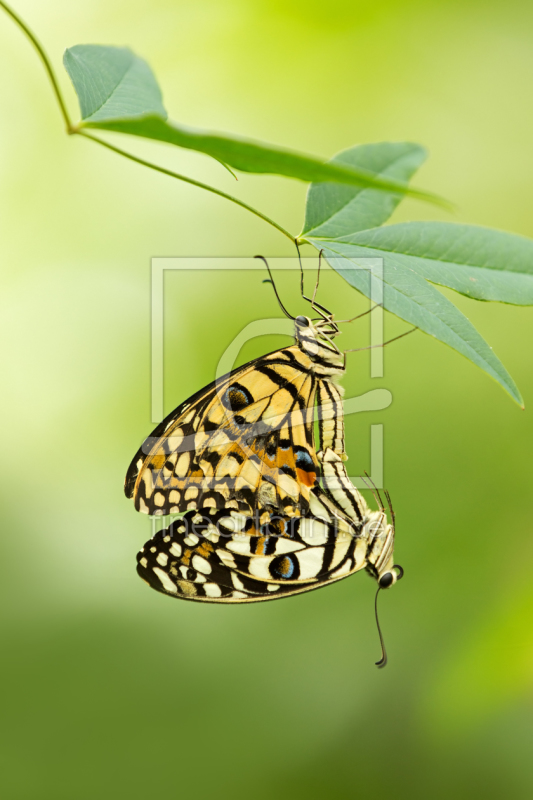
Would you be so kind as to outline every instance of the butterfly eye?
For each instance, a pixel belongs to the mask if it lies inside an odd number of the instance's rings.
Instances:
[[[379,582],[379,587],[384,589],[390,587],[394,583],[402,578],[404,574],[404,571],[402,567],[398,565],[393,565],[393,572],[389,571],[385,573],[380,577]]]
[[[387,572],[381,576],[379,580],[379,587],[383,589],[388,588],[395,582],[396,576],[391,572]]]
[[[307,327],[309,324],[309,319],[303,315],[299,315],[295,320],[296,324],[302,327]]]

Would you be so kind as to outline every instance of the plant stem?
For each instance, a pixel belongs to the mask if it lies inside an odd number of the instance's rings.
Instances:
[[[47,73],[62,114],[68,134],[72,132],[72,125],[54,72],[51,64],[42,46],[36,37],[17,14],[2,0],[0,0],[0,7],[9,15],[25,34],[30,41],[37,52],[44,66]]]
[[[16,13],[4,1],[0,0],[0,6],[13,20],[25,34],[37,52],[45,68],[61,111],[68,134],[78,134],[90,139],[120,155],[142,165],[220,196],[242,207],[277,229],[294,243],[295,237],[273,220],[253,207],[229,194],[203,183],[146,161],[118,148],[72,124],[51,63],[42,46],[34,34]],[[224,167],[234,174],[225,164]]]
[[[74,129],[73,132],[86,138],[90,139],[120,155],[142,165],[190,184],[206,190],[222,197],[242,207],[274,227],[286,236],[293,244],[295,241],[295,237],[276,222],[261,212],[246,203],[231,195],[208,185],[147,161],[131,154],[89,133],[82,129]]]

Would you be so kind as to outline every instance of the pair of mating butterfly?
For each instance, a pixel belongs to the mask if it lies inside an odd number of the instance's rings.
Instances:
[[[383,503],[377,492],[380,509],[372,512],[346,473],[342,393],[337,383],[345,371],[345,356],[332,341],[340,332],[332,314],[315,300],[318,281],[312,298],[305,297],[301,270],[301,292],[319,318],[292,317],[281,303],[267,263],[264,259],[281,309],[295,323],[295,344],[249,362],[207,386],[179,406],[146,439],[130,465],[125,482],[126,497],[134,499],[136,510],[151,515],[184,514],[146,543],[137,556],[139,575],[153,588],[174,597],[204,602],[241,603],[277,599],[319,588],[342,579],[364,568],[377,580],[378,589],[391,587],[404,572],[393,563],[394,516],[387,492],[392,524],[388,523]],[[317,452],[314,437],[314,421],[318,420],[319,448]],[[383,652],[378,667],[387,663],[380,631]]]

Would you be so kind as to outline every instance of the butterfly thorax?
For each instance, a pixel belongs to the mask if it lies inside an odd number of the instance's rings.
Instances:
[[[333,339],[339,332],[336,325],[328,320],[321,320],[315,323],[306,316],[298,316],[295,321],[295,341],[305,354],[306,353],[313,363],[315,373],[323,377],[341,376],[345,371],[344,356],[334,344]]]

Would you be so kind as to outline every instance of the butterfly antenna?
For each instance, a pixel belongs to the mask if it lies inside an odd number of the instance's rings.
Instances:
[[[361,477],[361,478],[367,489],[372,492],[373,495],[376,502],[379,505],[378,499],[374,490],[368,481],[362,476]]]
[[[384,492],[390,511],[393,529],[395,530],[395,512],[394,512],[390,496],[388,490],[384,490]]]
[[[372,492],[379,506],[381,511],[385,511],[385,507],[378,489],[374,482],[370,477],[366,471],[365,474],[367,478],[370,485],[370,489]]]
[[[388,660],[386,650],[382,633],[379,621],[378,610],[378,598],[381,587],[378,586],[375,597],[375,616],[378,633],[379,635],[382,653],[379,661],[375,663],[378,668],[382,668],[386,666]]]
[[[290,319],[295,320],[295,317],[291,315],[286,309],[283,304],[278,293],[276,286],[274,282],[272,274],[267,261],[265,257],[258,255],[254,257],[260,259],[265,263],[268,272],[270,277],[270,281],[273,287],[276,297],[281,308],[285,315]]]

